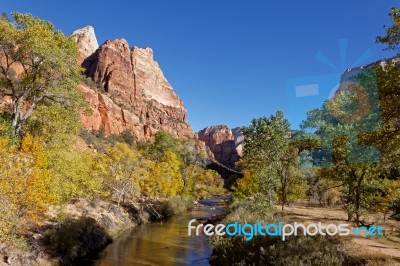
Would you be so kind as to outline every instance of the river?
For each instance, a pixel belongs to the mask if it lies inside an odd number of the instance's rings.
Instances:
[[[161,265],[202,265],[210,265],[208,260],[212,250],[209,245],[207,237],[203,235],[198,237],[194,236],[188,236],[188,223],[191,219],[198,218],[209,219],[214,215],[219,215],[225,211],[225,204],[229,198],[227,197],[216,197],[207,199],[200,201],[201,206],[197,206],[191,211],[174,216],[162,223],[147,223],[132,229],[113,241],[100,255],[99,259],[95,261],[93,265],[98,266],[121,266],[136,265],[140,266]]]

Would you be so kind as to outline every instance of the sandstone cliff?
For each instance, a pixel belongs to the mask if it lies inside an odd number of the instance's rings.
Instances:
[[[77,30],[72,33],[72,37],[75,39],[78,44],[80,53],[80,63],[82,63],[87,57],[91,55],[97,50],[99,46],[95,35],[94,28],[91,26],[87,26],[85,27]]]
[[[239,160],[242,155],[243,143],[243,136],[241,133],[239,128],[232,129],[225,125],[219,125],[217,126],[210,126],[198,132],[198,139],[204,142],[209,149],[212,157],[220,163],[229,168],[235,169],[235,163]]]
[[[160,130],[166,131],[177,137],[188,137],[193,136],[192,129],[186,120],[186,110],[182,101],[176,94],[162,72],[158,64],[153,57],[153,51],[149,48],[130,47],[126,39],[108,40],[99,47],[92,27],[88,26],[73,33],[73,37],[77,40],[80,49],[82,66],[85,70],[85,75],[90,78],[103,89],[99,90],[92,86],[80,85],[79,89],[83,92],[93,111],[92,115],[88,116],[84,114],[81,115],[81,120],[88,129],[93,130],[104,129],[106,134],[118,134],[125,130],[131,130],[138,139],[147,139]]]

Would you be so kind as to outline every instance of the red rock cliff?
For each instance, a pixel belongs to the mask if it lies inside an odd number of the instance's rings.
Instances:
[[[119,39],[112,41],[108,40],[104,44],[97,48],[93,28],[88,27],[75,31],[73,35],[80,47],[82,65],[85,70],[85,74],[101,87],[105,91],[101,92],[97,89],[82,84],[78,87],[84,94],[93,110],[92,115],[88,116],[81,114],[81,120],[88,129],[93,130],[104,128],[106,134],[118,134],[125,130],[130,130],[140,139],[147,139],[160,130],[166,131],[177,137],[186,137],[193,136],[192,129],[186,120],[186,110],[181,100],[176,94],[164,76],[158,64],[153,58],[153,51],[149,48],[130,47],[127,41],[123,39]]]
[[[242,147],[243,137],[241,133],[239,128],[232,129],[225,125],[221,125],[217,126],[210,126],[198,132],[198,139],[204,142],[211,152],[213,157],[220,163],[230,168],[235,169],[235,163],[239,160],[242,155]]]

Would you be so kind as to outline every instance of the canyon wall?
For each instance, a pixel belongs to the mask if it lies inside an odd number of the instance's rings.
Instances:
[[[235,163],[239,160],[242,155],[243,145],[243,136],[240,131],[240,128],[236,128],[232,129],[225,125],[220,125],[216,126],[210,126],[205,128],[197,133],[198,138],[201,142],[202,140],[208,148],[211,153],[211,157],[228,168],[235,169]]]
[[[153,57],[153,52],[151,48],[130,47],[126,39],[108,40],[103,44],[98,46],[93,27],[88,26],[73,32],[72,37],[77,41],[80,52],[80,61],[89,82],[79,85],[78,89],[82,91],[92,110],[92,114],[88,115],[81,113],[81,119],[87,129],[96,130],[103,128],[106,134],[118,134],[126,130],[132,131],[139,140],[145,140],[154,135],[157,131],[162,130],[170,133],[177,138],[193,136],[192,128],[186,121],[186,108],[165,77],[158,64]]]

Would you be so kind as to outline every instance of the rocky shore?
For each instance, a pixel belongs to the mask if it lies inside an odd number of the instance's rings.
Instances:
[[[25,239],[21,239],[21,244],[16,246],[11,246],[4,244],[0,246],[0,265],[16,265],[14,266],[38,265],[42,266],[49,265],[74,265],[78,262],[92,259],[111,242],[125,231],[147,222],[166,219],[168,215],[164,202],[160,201],[150,201],[143,200],[137,203],[123,204],[119,206],[111,202],[100,200],[88,200],[79,198],[70,201],[68,205],[51,207],[45,216],[46,220],[39,225],[34,227],[25,235]]]

